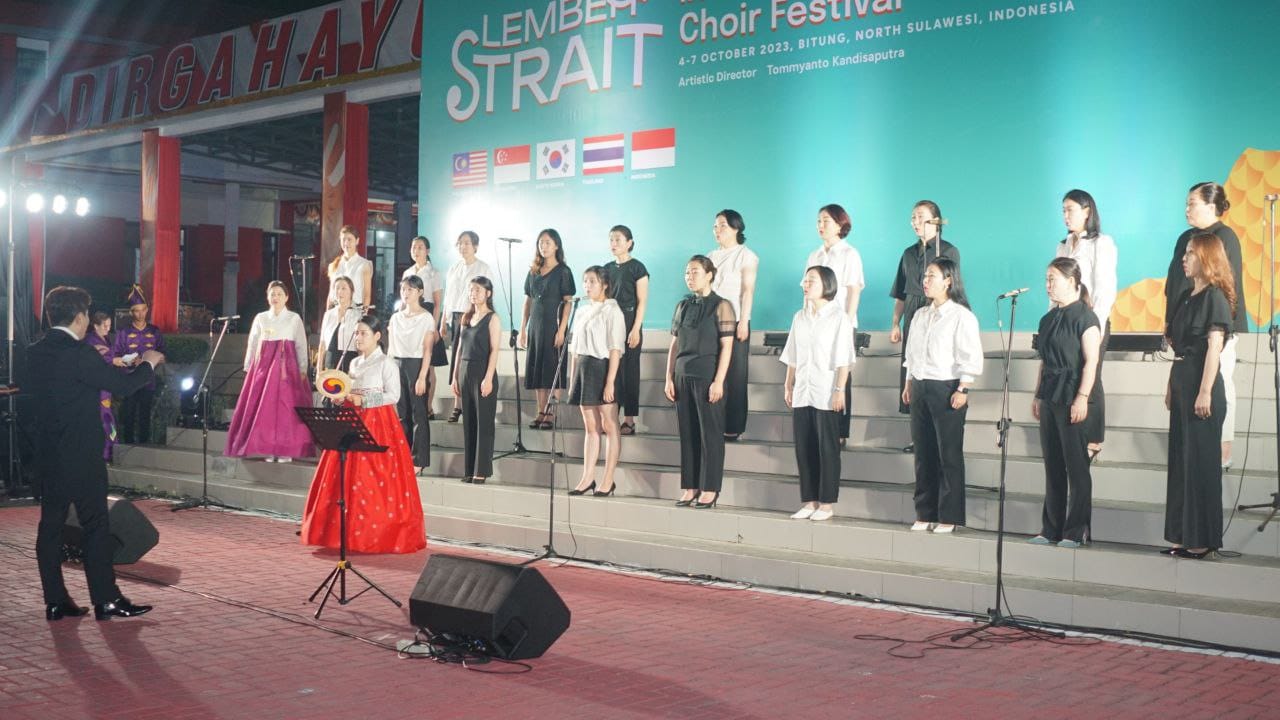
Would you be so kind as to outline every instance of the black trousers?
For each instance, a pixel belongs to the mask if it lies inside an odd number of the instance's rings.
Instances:
[[[642,341],[634,349],[625,344],[621,361],[619,382],[615,382],[618,403],[621,408],[623,417],[633,417],[638,415],[640,391]],[[634,326],[636,318],[634,308],[630,312],[624,310],[625,326],[629,335]]]
[[[1070,405],[1040,401],[1040,434],[1046,478],[1045,500],[1042,515],[1042,536],[1053,541],[1065,539],[1083,542],[1089,540],[1091,516],[1091,475],[1088,454],[1087,420],[1077,424],[1070,423]]]
[[[112,603],[121,594],[116,584],[112,561],[114,545],[109,529],[107,499],[107,478],[104,464],[101,474],[93,472],[92,477],[45,479],[42,490],[41,515],[37,531],[36,550],[45,603],[53,604],[69,599],[62,573],[62,531],[71,505],[75,506],[78,520],[83,530],[83,562],[92,604]]]
[[[455,376],[455,368],[458,358],[458,350],[461,334],[461,330],[460,326],[463,313],[457,312],[450,313],[450,326],[449,379],[449,384],[451,384]]]
[[[734,435],[743,433],[746,428],[748,412],[748,379],[750,348],[750,339],[741,342],[735,337],[732,344],[730,361],[724,385],[724,433]]]
[[[1202,379],[1203,361],[1182,360],[1174,362],[1171,371],[1171,400],[1167,480],[1167,504],[1165,522],[1165,540],[1191,548],[1220,548],[1222,544],[1223,522],[1221,449],[1221,431],[1226,413],[1225,387],[1220,372],[1215,378],[1211,396],[1211,415],[1203,420],[1194,414],[1194,403]]]
[[[922,380],[911,378],[910,424],[914,446],[915,488],[914,498],[917,520],[947,524],[963,525],[966,521],[965,496],[965,463],[963,454],[964,428],[968,404],[957,410],[951,407],[950,399],[959,384],[958,380]]]
[[[464,477],[486,477],[492,476],[492,460],[494,443],[498,384],[496,372],[492,392],[486,397],[481,395],[481,386],[487,367],[487,359],[471,362],[460,360],[458,370],[462,379],[460,383],[464,437]]]
[[[145,444],[151,442],[151,429],[152,411],[156,392],[154,388],[144,388],[126,397],[121,400],[119,419],[121,442],[128,444],[136,443]]]
[[[430,427],[428,419],[428,399],[426,395],[420,396],[415,393],[415,385],[423,362],[423,358],[394,358],[399,369],[401,391],[397,411],[406,439],[411,448],[414,466],[421,467],[430,466]]]
[[[715,404],[708,402],[711,380],[677,375],[675,379],[677,420],[681,443],[681,488],[719,493],[723,478],[725,442],[724,438],[727,391],[725,397]]]
[[[793,427],[801,497],[802,502],[834,503],[838,501],[841,466],[841,458],[838,434],[841,413],[809,407],[793,407]]]
[[[1088,400],[1088,416],[1084,423],[1086,429],[1087,443],[1103,443],[1105,439],[1105,397],[1102,376],[1103,359],[1110,337],[1110,323],[1108,319],[1105,324],[1099,351],[1095,383]]]
[[[927,297],[916,295],[907,295],[904,301],[904,307],[902,319],[902,328],[900,348],[900,360],[905,363],[905,354],[908,336],[910,331],[910,325],[916,311],[930,303]],[[905,366],[900,363],[899,410],[900,414],[909,414],[911,409],[901,401],[901,395],[906,386],[907,375]]]

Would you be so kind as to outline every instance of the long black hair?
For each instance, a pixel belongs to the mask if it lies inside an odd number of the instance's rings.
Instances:
[[[1092,239],[1097,237],[1101,231],[1100,216],[1094,199],[1088,192],[1078,189],[1072,189],[1064,195],[1063,202],[1070,201],[1074,202],[1084,209],[1088,210],[1088,216],[1085,222],[1084,238]]]
[[[470,284],[478,285],[488,292],[485,303],[489,312],[494,312],[493,299],[494,287],[491,281],[485,276],[477,276],[470,281]],[[467,310],[463,315],[460,324],[464,327],[468,327],[474,311],[474,305],[470,305]]]
[[[401,285],[406,285],[419,291],[419,306],[425,310],[428,306],[425,296],[425,287],[420,277],[415,274],[411,274],[401,279]]]
[[[946,257],[940,257],[931,261],[929,265],[937,267],[942,274],[944,280],[950,280],[950,286],[947,293],[948,299],[966,308],[971,308],[964,289],[958,264]]]
[[[554,228],[548,228],[543,230],[538,234],[535,246],[535,257],[531,267],[531,273],[540,273],[544,263],[544,259],[541,253],[539,245],[543,236],[550,238],[556,246],[555,257],[557,264],[564,265],[565,263],[562,240],[560,234]]]

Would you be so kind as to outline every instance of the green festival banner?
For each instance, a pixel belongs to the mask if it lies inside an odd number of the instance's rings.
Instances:
[[[996,294],[1029,286],[1018,329],[1032,329],[1046,308],[1043,274],[1065,232],[1060,206],[1064,192],[1079,187],[1096,197],[1103,229],[1119,245],[1119,295],[1111,320],[1115,330],[1159,330],[1163,319],[1163,285],[1190,185],[1209,180],[1226,184],[1233,207],[1224,218],[1242,239],[1247,307],[1254,326],[1266,325],[1280,305],[1270,295],[1271,258],[1264,196],[1280,189],[1280,46],[1271,35],[1280,24],[1280,3],[1237,0],[1066,0],[1047,2],[968,0],[442,0],[424,4],[421,97],[420,230],[434,241],[436,263],[449,264],[458,232],[473,229],[501,287],[514,275],[516,308],[539,229],[553,226],[564,236],[567,261],[575,273],[610,260],[607,233],[617,223],[635,231],[635,252],[652,273],[647,327],[663,328],[684,288],[682,273],[689,256],[713,249],[712,222],[723,207],[743,213],[748,246],[761,257],[753,323],[756,329],[785,329],[801,303],[800,281],[808,254],[819,245],[815,215],[827,203],[841,203],[852,215],[850,241],[861,255],[867,277],[858,315],[862,329],[884,330],[892,318],[890,288],[902,250],[916,240],[907,222],[913,205],[922,198],[936,201],[948,222],[943,236],[960,249],[966,290],[985,330],[996,328]],[[498,237],[519,238],[512,269]]]

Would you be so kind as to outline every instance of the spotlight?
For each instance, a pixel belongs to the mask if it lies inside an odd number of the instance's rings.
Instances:
[[[6,191],[0,188],[0,207],[4,207],[6,204],[8,199]]]
[[[45,201],[44,196],[38,192],[33,192],[27,197],[25,205],[27,211],[31,213],[38,213],[43,210]]]
[[[178,426],[186,428],[203,427],[202,405],[194,379],[188,376],[179,381],[179,411]]]
[[[84,197],[79,197],[76,201],[74,209],[75,214],[80,217],[86,216],[90,210],[90,204],[88,199]]]
[[[62,215],[68,208],[68,201],[65,195],[60,194],[56,194],[51,201],[50,209],[56,214]]]
[[[181,380],[180,386],[181,390],[185,392],[191,390],[194,386],[194,379],[191,377],[186,377]]]

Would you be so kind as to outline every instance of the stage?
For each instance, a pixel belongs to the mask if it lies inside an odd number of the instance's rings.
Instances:
[[[61,718],[345,718],[384,715],[441,718],[544,718],[1001,717],[1274,717],[1280,668],[1272,661],[1108,641],[1020,642],[963,651],[935,651],[915,660],[890,656],[891,641],[857,639],[867,634],[916,640],[969,627],[953,618],[923,616],[834,599],[542,563],[538,566],[572,610],[572,626],[526,674],[495,677],[427,661],[402,659],[385,646],[413,636],[406,611],[370,594],[342,608],[331,604],[316,624],[306,597],[333,565],[335,554],[298,545],[294,521],[204,510],[170,513],[168,503],[141,500],[139,507],[160,531],[161,543],[139,563],[120,567],[126,595],[157,607],[145,617],[99,623],[87,618],[44,621],[32,550],[37,508],[0,508],[0,560],[8,568],[0,645],[0,715],[9,720]],[[479,551],[431,545],[428,550],[405,556],[353,556],[357,567],[404,601],[431,551],[480,555]],[[79,567],[64,568],[75,600],[87,601]],[[499,673],[523,669],[491,662],[474,670]],[[897,648],[900,654],[920,654],[923,644]]]

